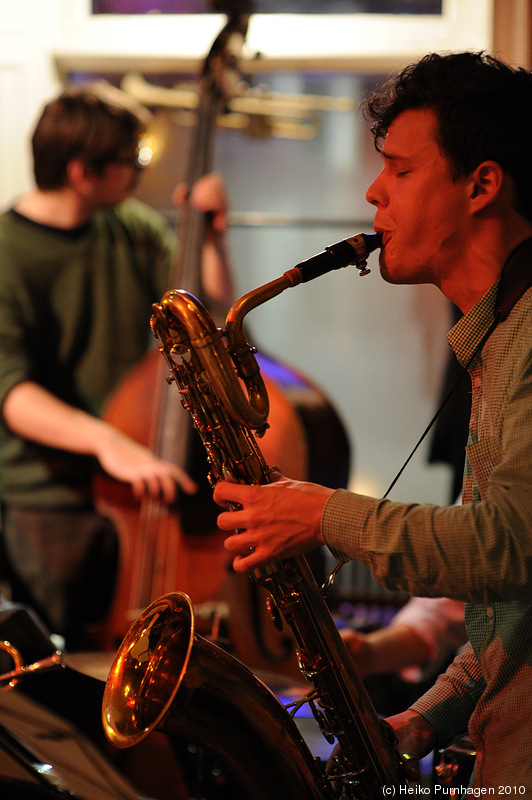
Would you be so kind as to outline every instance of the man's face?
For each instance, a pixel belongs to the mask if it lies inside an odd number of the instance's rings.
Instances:
[[[450,162],[442,153],[436,139],[437,121],[435,113],[430,110],[408,110],[400,114],[391,124],[382,149],[383,166],[382,171],[366,193],[366,199],[376,207],[375,230],[383,233],[383,247],[380,257],[381,274],[390,283],[433,283],[439,286],[460,263],[469,216],[467,201],[472,184],[465,176],[453,181]]]
[[[137,145],[132,146],[104,164],[96,171],[89,169],[92,191],[92,199],[95,207],[107,207],[112,206],[122,201],[132,194],[138,182],[142,166],[139,160],[139,151]]]
[[[94,182],[95,194],[98,206],[105,207],[114,205],[122,201],[131,195],[137,185],[140,172],[131,164],[115,162],[105,165],[100,175],[95,176]]]

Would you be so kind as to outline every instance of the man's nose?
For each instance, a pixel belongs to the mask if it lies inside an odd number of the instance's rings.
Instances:
[[[385,205],[384,195],[381,178],[380,174],[368,188],[366,194],[366,199],[369,204],[376,206],[380,206]]]

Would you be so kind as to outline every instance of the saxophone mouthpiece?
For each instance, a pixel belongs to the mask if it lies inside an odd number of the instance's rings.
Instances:
[[[370,253],[382,246],[382,237],[381,233],[371,234],[365,234],[361,233],[327,246],[324,251],[315,255],[296,265],[293,269],[300,272],[299,282],[308,282],[330,271],[352,265],[360,269],[360,275],[367,275],[370,271],[367,267],[367,258]]]

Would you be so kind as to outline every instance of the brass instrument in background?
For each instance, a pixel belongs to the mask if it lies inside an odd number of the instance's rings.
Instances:
[[[179,593],[167,594],[151,605],[131,628],[119,649],[107,681],[103,705],[103,723],[108,738],[119,747],[128,747],[158,728],[170,734],[187,735],[224,758],[252,800],[323,800],[334,796],[331,780],[341,784],[343,798],[373,800],[387,787],[406,786],[390,726],[379,720],[304,556],[256,568],[251,578],[270,592],[274,619],[279,624],[281,613],[292,630],[297,643],[301,673],[314,686],[297,705],[308,702],[325,738],[332,744],[336,739],[341,749],[333,755],[334,771],[328,775],[322,762],[311,755],[287,709],[245,666],[211,643],[194,633],[193,611],[188,597]],[[230,310],[223,332],[196,298],[184,290],[168,291],[154,309],[152,328],[179,392],[208,453],[211,485],[222,479],[254,484],[269,482],[269,469],[256,442],[267,426],[268,398],[254,354],[245,337],[242,322],[248,312],[290,287],[334,269],[353,264],[365,275],[367,254],[382,245],[380,236],[359,234],[336,244],[239,299]]]
[[[307,140],[314,138],[321,128],[319,112],[326,111],[352,112],[355,108],[355,102],[349,97],[334,97],[304,94],[289,94],[274,92],[264,87],[251,88],[241,79],[237,92],[227,100],[225,113],[220,113],[216,123],[222,127],[241,130],[252,138],[274,137]],[[186,125],[195,123],[199,100],[197,87],[189,84],[181,84],[170,88],[150,83],[139,73],[126,73],[121,82],[121,89],[149,108],[165,108],[175,113],[178,123]]]
[[[0,690],[8,690],[14,688],[19,679],[28,675],[56,668],[61,666],[63,662],[62,653],[58,650],[50,656],[29,664],[25,664],[20,650],[7,640],[0,641],[0,652],[4,652],[13,660],[14,669],[8,672],[0,674]]]

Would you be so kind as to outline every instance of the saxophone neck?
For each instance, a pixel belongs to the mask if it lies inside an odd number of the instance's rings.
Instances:
[[[245,294],[234,303],[227,314],[225,326],[225,334],[231,354],[238,358],[250,349],[243,330],[243,321],[249,312],[282,293],[286,289],[298,284],[297,275],[290,276],[287,272],[283,275]]]
[[[312,280],[330,271],[353,265],[359,269],[362,276],[368,274],[367,259],[372,251],[382,247],[382,235],[361,233],[326,247],[324,251],[309,258],[288,270],[281,276],[245,294],[234,303],[226,318],[226,334],[231,352],[244,352],[248,348],[243,331],[243,319],[253,309],[275,297],[287,289]]]

